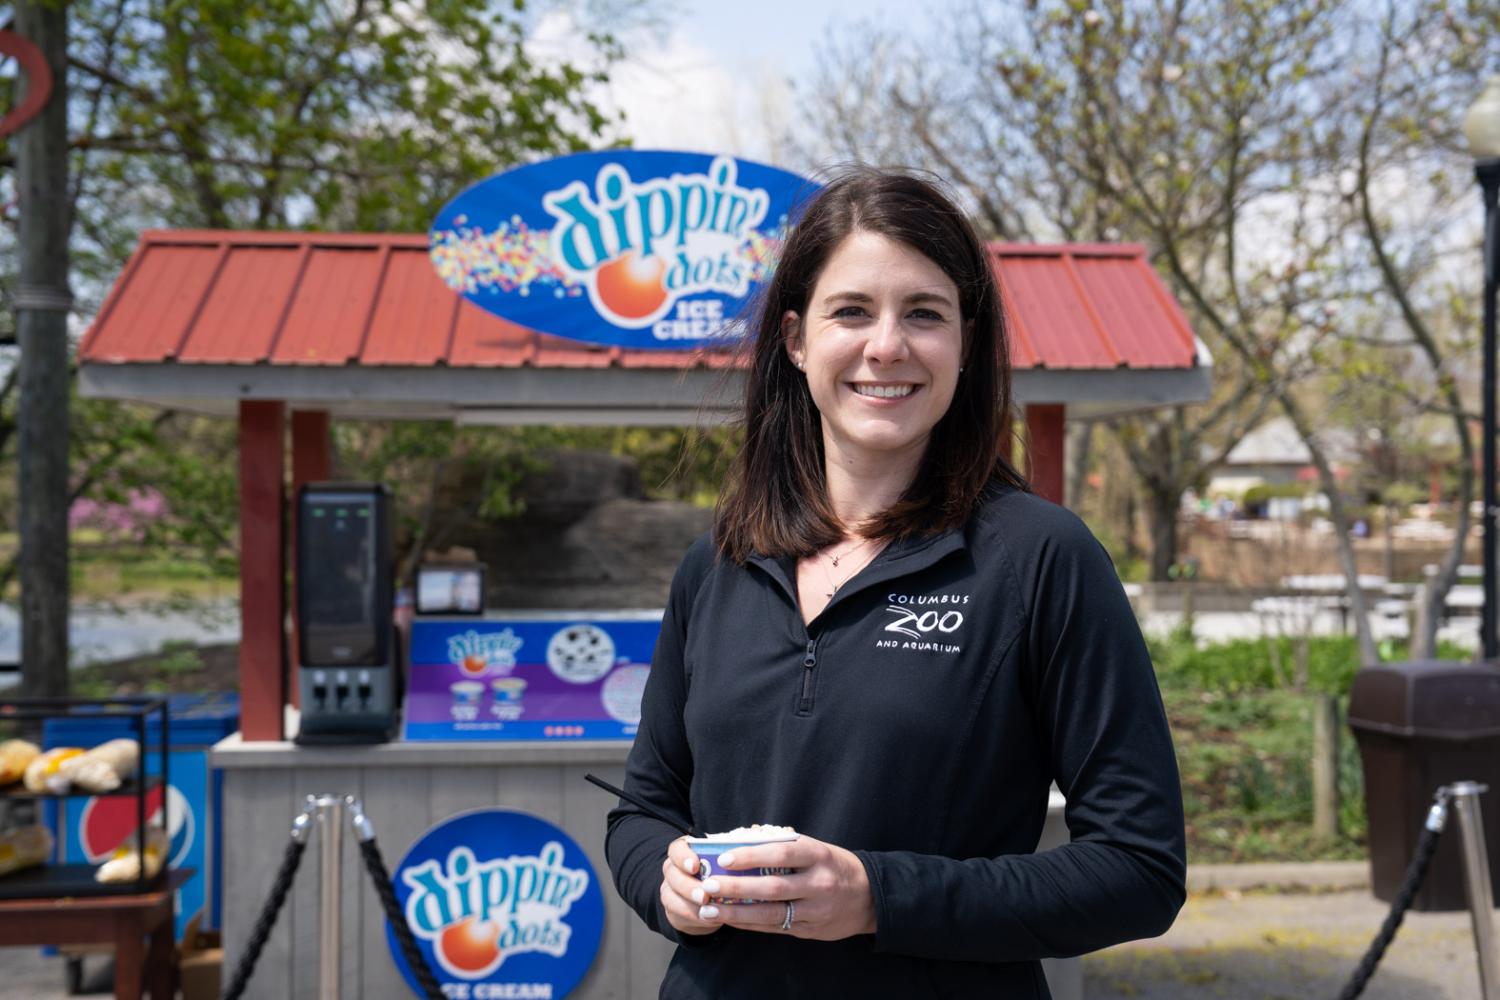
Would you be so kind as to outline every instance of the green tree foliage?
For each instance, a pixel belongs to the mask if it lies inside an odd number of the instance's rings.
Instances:
[[[603,27],[581,39],[581,62],[538,60],[526,44],[536,14],[523,3],[397,2],[390,0],[87,0],[70,4],[72,82],[69,115],[73,130],[73,285],[83,326],[91,319],[143,229],[155,226],[424,231],[439,207],[464,187],[510,164],[599,145],[608,119],[586,94],[622,52]],[[237,498],[233,423],[110,401],[74,399],[73,440],[74,495],[106,500],[146,484],[168,497],[172,514],[152,529],[152,542],[183,547],[222,567],[235,559]],[[0,228],[0,295],[15,272],[13,152],[0,153],[0,189],[6,226]],[[0,465],[8,482],[14,469],[15,382],[9,361],[0,359]],[[413,457],[430,456],[454,444],[452,428],[423,425],[380,437],[381,447],[407,448]],[[634,15],[630,2],[603,6],[602,25]],[[0,561],[0,593],[15,571]]]
[[[1141,241],[1214,353],[1219,389],[1208,407],[1120,422],[1115,427],[1161,520],[1175,515],[1175,499],[1227,450],[1267,398],[1282,409],[1306,439],[1339,528],[1347,527],[1336,478],[1317,436],[1343,396],[1388,390],[1450,417],[1463,446],[1455,360],[1473,345],[1462,336],[1464,306],[1477,301],[1477,206],[1456,127],[1485,74],[1500,70],[1500,7],[1482,0],[1435,0],[1366,4],[1318,0],[1015,0],[961,9],[924,38],[903,29],[859,26],[832,37],[804,105],[813,133],[838,156],[926,165],[955,183],[983,224],[999,238]],[[1339,530],[1341,566],[1353,578],[1353,551]],[[1472,255],[1466,269],[1451,266],[1456,252]],[[1158,544],[1175,545],[1171,532],[1152,532]],[[1360,647],[1373,660],[1374,644],[1365,630]]]
[[[305,0],[186,0],[98,0],[76,7],[79,102],[87,123],[77,143],[87,159],[82,195],[123,190],[131,195],[125,206],[167,225],[251,228],[301,227],[362,230],[425,230],[436,210],[461,188],[497,169],[544,154],[581,150],[596,142],[607,119],[582,93],[601,74],[567,63],[543,64],[528,54],[524,6],[457,2],[401,3],[385,0],[312,3]],[[618,50],[608,34],[587,39],[605,64]]]

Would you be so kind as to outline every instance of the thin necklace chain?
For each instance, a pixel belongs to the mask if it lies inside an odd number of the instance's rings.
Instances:
[[[839,566],[841,560],[873,541],[867,538],[862,538],[844,552],[839,554],[831,555],[828,559],[834,567]]]
[[[827,597],[831,600],[839,589],[877,556],[884,543],[883,540],[865,539],[838,555],[829,557],[827,563],[821,558],[819,559],[830,587]],[[848,570],[842,578],[835,580],[828,566],[829,561],[836,568],[841,561],[871,542],[877,543],[876,547],[871,551],[867,557]]]

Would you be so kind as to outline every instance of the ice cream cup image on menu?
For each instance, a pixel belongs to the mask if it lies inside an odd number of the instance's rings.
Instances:
[[[686,842],[699,858],[699,879],[717,875],[744,877],[790,874],[794,869],[774,867],[727,869],[718,862],[722,855],[744,847],[770,843],[795,841],[799,836],[792,827],[757,825],[719,833],[711,833],[702,838],[688,837]],[[722,900],[733,903],[752,903],[760,901],[751,899]]]
[[[514,704],[520,702],[527,684],[525,679],[517,677],[504,677],[493,679],[490,684],[495,702],[500,703]]]
[[[455,705],[478,705],[484,690],[484,685],[481,681],[462,680],[450,684],[450,691]]]

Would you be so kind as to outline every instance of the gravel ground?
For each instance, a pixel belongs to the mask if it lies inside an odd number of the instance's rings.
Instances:
[[[1337,997],[1379,928],[1389,909],[1365,890],[1307,894],[1224,893],[1191,896],[1173,928],[1161,938],[1127,944],[1083,959],[1086,1000],[1305,1000]],[[1482,1000],[1468,913],[1455,913],[1409,913],[1362,997],[1372,1000]]]
[[[1084,959],[1085,1000],[1306,1000],[1336,997],[1385,917],[1387,907],[1362,890],[1319,893],[1281,894],[1233,891],[1192,896],[1171,931],[1161,938],[1124,945]],[[1363,995],[1368,1000],[1480,1000],[1480,988],[1467,913],[1411,913]],[[19,1000],[65,1000],[62,960],[43,958],[36,948],[0,948],[0,998]],[[100,958],[89,959],[91,967],[99,967]]]
[[[63,959],[43,957],[39,948],[0,948],[0,998],[7,1000],[64,1000],[68,995],[65,988]],[[103,960],[96,956],[90,964],[98,967]]]

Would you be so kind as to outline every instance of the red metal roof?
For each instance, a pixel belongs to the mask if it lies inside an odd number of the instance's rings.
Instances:
[[[428,261],[426,234],[360,234],[192,230],[146,231],[83,342],[79,360],[89,364],[177,363],[222,365],[486,367],[649,368],[719,367],[730,362],[726,355],[686,351],[629,350],[591,345],[534,332],[499,319],[460,297],[441,282]],[[1184,314],[1148,263],[1142,246],[993,244],[991,248],[1005,298],[1017,369],[1190,369],[1196,362],[1196,343]]]

